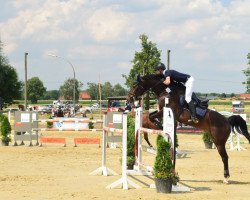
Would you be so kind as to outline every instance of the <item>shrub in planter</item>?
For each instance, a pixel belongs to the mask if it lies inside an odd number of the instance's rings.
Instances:
[[[203,132],[202,138],[204,142],[206,148],[211,149],[212,147],[212,145],[213,143],[209,133],[205,131],[206,132]]]
[[[53,122],[47,122],[47,128],[52,128],[53,126]],[[49,119],[52,119],[52,116],[50,116]]]
[[[171,150],[171,144],[164,139],[161,135],[158,135],[157,140],[157,153],[154,165],[154,169],[155,183],[157,192],[164,193],[170,193],[172,190],[172,184],[176,185],[179,180],[178,174],[176,174],[174,170],[174,166],[172,162],[170,148]]]
[[[93,122],[89,122],[88,124],[88,128],[91,129],[95,128],[94,127],[94,123]]]
[[[7,117],[4,115],[0,114],[0,131],[2,144],[8,146],[10,141],[11,141],[11,136],[10,138],[11,131],[11,127]]]

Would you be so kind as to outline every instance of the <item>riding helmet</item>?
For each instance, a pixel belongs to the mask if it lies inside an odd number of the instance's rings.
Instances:
[[[155,70],[165,70],[166,68],[164,64],[162,63],[158,63],[160,64],[156,65]]]

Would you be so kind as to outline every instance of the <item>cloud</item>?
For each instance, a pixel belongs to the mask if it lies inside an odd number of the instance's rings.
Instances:
[[[38,69],[42,69],[48,59],[47,54],[52,53],[62,56],[70,60],[75,65],[80,77],[87,80],[101,71],[105,79],[111,79],[118,82],[121,78],[121,73],[128,74],[131,66],[130,62],[133,58],[134,52],[141,49],[139,35],[145,33],[153,43],[157,44],[158,49],[162,51],[162,60],[166,59],[165,49],[171,49],[171,63],[179,69],[192,74],[202,75],[222,69],[225,77],[233,71],[236,75],[234,66],[241,67],[246,63],[246,55],[249,51],[250,17],[250,1],[244,0],[201,0],[140,0],[136,1],[130,0],[124,1],[104,0],[43,0],[24,0],[20,1],[3,1],[3,9],[0,25],[1,40],[4,44],[4,50],[11,62],[23,66],[23,52],[29,49],[31,65],[33,58],[36,62],[32,65],[38,66],[30,72],[36,74]],[[20,74],[22,67],[16,66]],[[57,61],[52,64],[61,64]],[[51,66],[51,61],[47,64]],[[113,76],[109,77],[111,72]]]
[[[241,39],[243,35],[242,36],[242,32],[237,29],[237,28],[232,26],[228,24],[225,24],[218,32],[216,36],[217,36],[218,39],[229,40],[237,40]]]
[[[107,7],[96,10],[93,14],[87,21],[87,29],[93,39],[99,42],[109,42],[114,43],[114,42],[123,40],[126,36],[130,34],[132,30],[130,29],[129,22],[130,18],[129,15],[121,12],[117,12],[114,7]]]

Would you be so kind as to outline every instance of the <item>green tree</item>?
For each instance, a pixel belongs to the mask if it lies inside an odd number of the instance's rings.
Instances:
[[[242,83],[246,85],[246,93],[250,93],[250,54],[249,52],[247,56],[248,61],[248,65],[249,65],[247,68],[248,69],[243,70],[243,74],[244,73],[246,77],[246,81]]]
[[[31,99],[31,103],[37,103],[37,100],[42,99],[43,99],[44,95],[46,91],[46,88],[44,86],[42,81],[37,77],[32,77],[31,79],[27,80],[27,96],[30,101]]]
[[[18,78],[16,70],[8,63],[8,59],[3,55],[2,43],[0,40],[0,96],[2,103],[4,103],[8,105],[10,104],[16,99],[20,98],[22,93],[22,86],[23,86],[22,82],[18,80]],[[1,110],[1,105],[0,108]]]
[[[160,61],[161,51],[158,50],[155,43],[153,43],[150,41],[148,41],[148,37],[144,34],[143,34],[138,37],[141,41],[141,51],[139,52],[135,52],[135,55],[133,61],[132,60],[133,65],[131,70],[130,71],[128,76],[124,75],[123,76],[126,80],[126,85],[130,88],[133,84],[135,82],[137,74],[141,74],[143,75],[155,73],[154,66],[156,66]],[[148,110],[149,108],[149,92],[146,93],[145,102],[145,109]]]
[[[103,84],[101,84],[101,89],[102,99],[107,99],[107,97],[116,96],[125,96],[127,94],[127,90],[120,85],[121,84],[117,84],[113,86],[112,86],[110,82],[106,82]],[[87,83],[88,86],[87,91],[90,95],[92,99],[98,100],[100,99],[99,94],[99,84],[88,82],[90,83]]]
[[[87,87],[87,91],[91,97],[91,99],[95,99],[95,100],[99,99],[99,85],[95,83],[92,83],[88,82],[87,85],[88,89]]]
[[[73,100],[74,90],[74,79],[67,79],[62,86],[60,86],[59,92],[61,96],[63,96],[65,100]],[[75,83],[75,97],[76,103],[79,99],[79,95],[80,91],[81,87],[82,89],[83,83],[79,81],[76,78]]]
[[[45,100],[55,100],[59,99],[59,90],[49,90],[51,91],[46,91],[44,97]]]
[[[225,93],[223,93],[219,96],[222,98],[226,98],[227,97]]]
[[[230,96],[231,98],[237,96],[233,93],[231,93]]]
[[[120,85],[121,84],[116,84],[116,86],[115,84],[113,88],[114,96],[123,96],[127,95],[127,90]]]
[[[102,99],[107,99],[107,97],[114,96],[115,96],[114,94],[113,87],[110,82],[105,82],[102,86],[101,84],[101,89]]]

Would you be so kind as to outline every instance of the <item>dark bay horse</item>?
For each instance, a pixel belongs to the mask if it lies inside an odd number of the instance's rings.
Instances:
[[[167,87],[171,90],[166,90],[167,86],[161,82],[165,78],[161,75],[150,74],[152,75],[146,75],[138,79],[136,84],[132,87],[128,94],[127,99],[133,105],[135,99],[143,95],[147,91],[151,89],[154,92],[158,99],[159,111],[156,116],[162,119],[163,113],[163,108],[165,105],[165,98],[167,97],[169,98],[169,102],[168,106],[172,109],[178,122],[186,124],[203,130],[209,132],[212,139],[222,159],[224,166],[224,182],[228,184],[228,178],[230,177],[228,163],[228,157],[225,146],[231,131],[231,126],[227,118],[215,111],[208,109],[204,117],[197,123],[190,122],[190,112],[186,109],[184,109],[180,102],[180,97],[185,94],[185,86],[182,84],[172,83]]]

